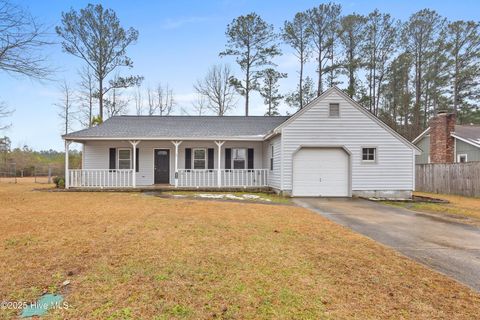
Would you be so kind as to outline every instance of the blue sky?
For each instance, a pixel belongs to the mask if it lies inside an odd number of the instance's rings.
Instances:
[[[139,42],[128,49],[128,55],[134,60],[134,68],[123,72],[145,76],[144,86],[156,86],[159,82],[168,83],[173,88],[178,105],[176,114],[182,108],[193,113],[191,103],[194,96],[192,84],[204,75],[210,65],[221,62],[230,64],[236,74],[240,73],[232,58],[219,58],[218,53],[224,49],[226,40],[224,34],[226,25],[237,16],[255,11],[278,29],[297,12],[318,5],[322,1],[265,1],[230,0],[208,1],[142,1],[101,1],[104,6],[115,10],[123,26],[136,28],[140,32]],[[53,149],[62,150],[63,143],[60,137],[61,128],[54,104],[59,98],[58,82],[50,81],[40,82],[0,73],[0,100],[17,111],[7,121],[12,123],[12,127],[0,135],[5,134],[11,138],[13,148],[27,144],[35,149]],[[344,13],[356,13],[367,14],[376,8],[383,12],[391,13],[396,18],[406,20],[412,13],[423,8],[431,8],[449,19],[480,20],[480,1],[408,1],[383,1],[337,1],[342,5]],[[62,11],[67,11],[71,8],[80,9],[91,1],[43,1],[17,1],[17,3],[29,9],[41,22],[50,27],[52,40],[60,42],[54,33],[54,26],[59,24]],[[59,81],[64,79],[74,86],[78,81],[77,70],[83,65],[81,60],[62,52],[61,46],[57,44],[45,50],[49,57],[51,65],[58,70],[53,77]],[[298,64],[288,48],[283,46],[284,55],[275,60],[280,71],[287,72],[289,77],[281,82],[282,93],[293,90],[296,84]],[[254,93],[250,112],[255,115],[263,115],[265,108],[261,99]],[[243,110],[243,99],[239,97],[237,109],[230,114],[241,114]],[[307,66],[307,75],[314,76],[313,62]],[[283,104],[280,109],[284,114],[289,108]],[[79,129],[78,124],[73,127]]]

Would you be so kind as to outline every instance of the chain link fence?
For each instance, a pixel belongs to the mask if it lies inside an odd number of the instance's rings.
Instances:
[[[28,180],[37,183],[53,183],[53,178],[57,176],[63,176],[64,172],[64,167],[59,165],[44,165],[30,166],[21,168],[15,163],[8,163],[4,164],[0,164],[0,183],[17,183],[22,178],[31,178]]]

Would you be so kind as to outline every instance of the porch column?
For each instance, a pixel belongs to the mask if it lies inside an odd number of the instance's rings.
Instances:
[[[217,144],[218,150],[218,155],[217,172],[217,185],[220,189],[221,185],[221,148],[225,141],[215,141],[216,146]]]
[[[133,188],[136,188],[136,148],[140,141],[135,140],[131,141],[133,140],[129,141],[132,146],[133,150],[133,158],[132,160],[133,164],[132,181],[133,179],[132,184]]]
[[[69,189],[70,185],[69,176],[69,146],[71,143],[71,141],[65,140],[65,189]]]
[[[172,141],[175,147],[175,161],[174,165],[175,177],[175,188],[179,187],[178,186],[178,149],[179,145],[184,141]]]

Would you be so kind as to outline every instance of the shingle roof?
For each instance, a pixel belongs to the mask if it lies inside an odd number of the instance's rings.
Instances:
[[[474,145],[479,146],[480,144],[480,126],[472,125],[455,125],[455,128],[454,135],[469,142]]]
[[[129,138],[133,139],[144,138],[198,138],[202,137],[215,138],[225,138],[229,137],[248,138],[260,138],[264,136],[284,121],[289,118],[285,116],[276,116],[272,117],[262,116],[226,116],[222,117],[216,116],[116,116],[107,120],[103,123],[94,127],[70,133],[62,137],[68,139],[88,139],[99,138],[103,139],[110,138]]]

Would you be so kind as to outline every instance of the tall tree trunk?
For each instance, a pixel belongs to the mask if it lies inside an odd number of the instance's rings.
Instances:
[[[420,58],[421,54],[418,54],[418,57],[416,57],[416,68],[415,91],[415,95],[414,126],[414,136],[416,136],[421,133],[420,132],[420,123],[421,101],[421,77],[422,79],[421,63]]]
[[[454,97],[453,98],[454,109],[455,115],[458,111],[458,96],[459,84],[458,86],[459,70],[458,51],[456,51],[455,56],[455,73],[453,81],[453,84],[454,88],[453,93]]]
[[[300,55],[300,72],[299,87],[299,91],[300,109],[304,108],[303,107],[303,70],[304,66],[303,56],[303,52],[301,52]]]
[[[93,96],[92,98],[93,93],[91,87],[91,80],[90,80],[89,99],[89,127],[93,126],[92,125],[92,119],[93,101]]]
[[[353,63],[354,58],[352,46],[353,39],[350,36],[349,61],[349,82],[348,89],[350,98],[354,98],[353,97],[355,93],[355,87],[354,70]]]
[[[272,89],[273,83],[274,82],[270,81],[268,83],[268,116],[272,116]]]
[[[368,83],[369,89],[369,111],[372,112],[373,112],[372,107],[372,69],[370,66],[369,75],[369,80],[368,78],[369,85]],[[371,61],[370,59],[370,63],[371,65]]]
[[[99,82],[99,116],[102,122],[103,120],[103,79],[100,79]]]
[[[323,90],[322,77],[322,50],[321,45],[319,46],[318,55],[318,80],[317,93],[317,97],[318,95],[319,97]],[[319,41],[319,45],[320,44],[322,40],[320,36],[318,40]]]
[[[332,45],[330,53],[330,62],[331,66],[330,73],[330,87],[331,89],[334,85],[334,53],[333,42],[333,38],[332,40]]]
[[[248,116],[249,110],[249,100],[250,82],[250,66],[251,65],[247,64],[246,73],[245,93],[245,116]],[[249,58],[249,55],[248,56]]]

